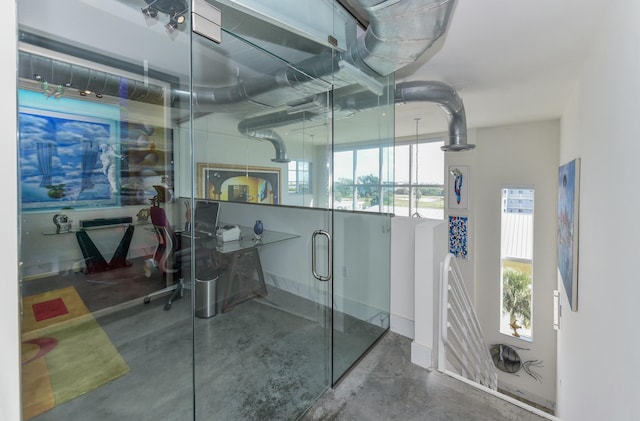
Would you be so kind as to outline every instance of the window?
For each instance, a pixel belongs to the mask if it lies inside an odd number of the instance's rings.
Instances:
[[[444,216],[444,152],[439,148],[444,145],[444,141],[422,141],[409,144],[400,144],[395,147],[395,179],[393,184],[394,196],[394,214],[401,216],[416,216],[442,220]]]
[[[288,194],[307,193],[311,193],[311,184],[310,171],[311,163],[307,161],[297,161],[291,160],[288,165]]]
[[[443,140],[398,144],[394,147],[364,147],[334,151],[334,208],[339,209],[360,210],[376,212],[392,212],[400,216],[417,216],[438,219],[444,219],[444,153],[440,148],[445,142]]]
[[[500,332],[519,337],[526,340],[531,340],[533,323],[532,314],[533,258],[533,237],[534,189],[514,188],[504,188],[502,192],[501,215],[501,269]]]
[[[361,210],[375,212],[380,212],[380,199],[382,190],[381,179],[382,170],[381,165],[382,159],[381,154],[389,152],[389,148],[373,147],[358,148],[358,149],[338,151],[334,153],[335,180],[334,207],[338,209]]]

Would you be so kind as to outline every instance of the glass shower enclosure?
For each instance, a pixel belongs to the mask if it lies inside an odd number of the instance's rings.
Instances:
[[[22,377],[23,419],[71,419],[87,410],[93,419],[298,419],[328,387],[336,384],[389,327],[390,216],[384,186],[393,181],[393,77],[362,72],[346,54],[362,32],[352,17],[333,2],[208,1],[204,2],[129,0],[92,2],[69,0],[55,7],[31,0],[19,0],[19,167],[21,215],[20,239],[23,371]],[[334,150],[368,151],[354,154],[350,193],[336,192]],[[193,14],[221,19],[211,34]],[[202,234],[203,218],[226,232]],[[346,196],[355,204],[351,209],[337,209]],[[215,217],[201,210],[215,203]]]

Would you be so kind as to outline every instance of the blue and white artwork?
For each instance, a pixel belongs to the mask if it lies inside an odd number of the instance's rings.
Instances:
[[[580,160],[576,159],[560,166],[558,174],[558,272],[567,295],[570,306],[572,311],[577,311],[578,267],[578,236],[579,182]]]
[[[456,216],[449,216],[449,253],[453,254],[457,258],[468,259],[468,236],[467,232],[468,222],[468,217]]]
[[[118,146],[115,141],[115,122],[104,119],[65,114],[44,110],[22,108],[19,114],[19,140],[20,180],[23,209],[36,209],[59,208],[67,206],[92,206],[110,204],[116,204],[119,172],[118,155]]]

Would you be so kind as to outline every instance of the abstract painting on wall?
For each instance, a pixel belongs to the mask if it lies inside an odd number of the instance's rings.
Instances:
[[[448,196],[448,207],[451,209],[467,209],[467,203],[469,180],[468,174],[469,172],[468,166],[450,166],[449,169],[448,183],[449,187]]]
[[[578,299],[578,228],[579,206],[579,193],[580,159],[578,158],[560,166],[558,176],[558,272],[567,295],[570,306],[572,311],[577,311]]]
[[[454,216],[449,215],[449,252],[458,258],[468,259],[468,236],[467,232],[468,222],[468,217]]]
[[[199,194],[201,198],[225,201],[270,204],[280,204],[280,168],[240,166],[217,164],[197,163]]]
[[[119,163],[110,157],[119,153],[119,141],[117,121],[111,117],[118,108],[105,106],[100,108],[99,112],[83,115],[71,112],[47,110],[33,98],[34,93],[20,90],[19,97],[21,106],[18,114],[21,199],[22,209],[59,209],[66,206],[76,207],[114,205],[118,205],[117,185],[119,181]],[[58,109],[77,109],[78,101],[64,98],[56,102]],[[25,103],[39,108],[25,107]]]

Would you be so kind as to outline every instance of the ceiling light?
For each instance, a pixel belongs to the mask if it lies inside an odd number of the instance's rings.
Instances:
[[[177,29],[179,25],[177,21],[173,18],[170,18],[169,22],[165,25],[165,27],[169,33],[171,33]]]
[[[158,14],[158,11],[154,8],[150,6],[146,8],[142,8],[142,13],[146,15],[147,17],[152,18],[156,18]]]
[[[189,9],[188,3],[184,0],[145,0],[147,7],[141,9],[144,15],[149,18],[157,18],[159,13],[160,12],[168,16],[169,20],[165,27],[170,33],[176,30],[181,25],[185,23],[186,19],[186,14]]]

